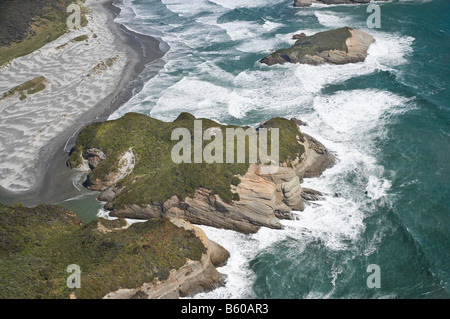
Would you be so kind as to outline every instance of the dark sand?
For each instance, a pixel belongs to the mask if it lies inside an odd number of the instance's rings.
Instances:
[[[57,203],[79,195],[80,191],[73,185],[73,178],[76,174],[67,165],[70,149],[75,145],[76,137],[83,127],[94,122],[107,120],[110,115],[133,96],[133,93],[140,90],[143,84],[139,76],[144,70],[147,64],[164,56],[165,52],[160,50],[160,43],[157,39],[132,32],[122,25],[115,23],[114,19],[121,10],[112,4],[116,1],[112,0],[103,4],[103,8],[111,13],[109,23],[109,28],[117,37],[116,41],[127,48],[129,60],[122,74],[120,83],[113,94],[107,97],[78,119],[79,124],[70,128],[49,142],[40,152],[40,160],[36,175],[37,187],[29,191],[20,193],[12,193],[0,187],[0,202],[9,205],[19,202],[27,206],[34,206],[40,203]]]

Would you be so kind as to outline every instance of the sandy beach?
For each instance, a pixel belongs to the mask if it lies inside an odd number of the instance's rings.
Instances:
[[[27,205],[33,205],[43,202],[57,202],[76,194],[77,190],[72,184],[72,172],[66,165],[69,152],[80,129],[90,123],[106,119],[113,112],[131,97],[135,88],[139,85],[139,74],[144,70],[146,65],[162,57],[164,53],[159,48],[159,41],[153,38],[137,34],[114,22],[119,9],[113,5],[111,0],[87,0],[86,4],[91,10],[87,17],[89,22],[86,27],[71,31],[29,55],[15,59],[11,64],[0,69],[0,96],[12,88],[35,78],[43,76],[46,80],[46,88],[21,100],[17,94],[0,100],[0,201],[7,203],[20,202]],[[87,40],[79,41],[72,40],[81,36]]]

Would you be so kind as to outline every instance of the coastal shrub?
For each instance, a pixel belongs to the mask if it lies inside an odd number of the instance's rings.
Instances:
[[[8,1],[0,1],[0,66],[4,65],[15,58],[26,55],[40,48],[46,44],[55,40],[68,31],[68,29],[66,21],[69,15],[66,11],[69,4],[74,3],[80,4],[85,1],[63,0],[10,0]],[[90,10],[81,5],[81,27],[87,26],[87,20],[85,16]]]
[[[317,33],[297,40],[294,46],[285,49],[281,49],[271,54],[272,58],[277,58],[281,56],[295,56],[300,58],[306,55],[315,55],[323,51],[338,50],[348,52],[346,41],[351,35],[349,26],[336,29]]]
[[[237,186],[239,185],[241,181],[239,177],[235,176],[233,178],[232,176],[231,183],[232,185]]]
[[[72,42],[79,42],[88,40],[89,36],[88,38],[88,35],[80,35],[82,36],[78,36],[73,39],[72,38]]]
[[[166,280],[171,269],[178,269],[184,265],[187,259],[199,261],[206,249],[199,238],[192,231],[177,227],[168,220],[158,219],[132,225],[126,229],[119,229],[126,225],[123,220],[109,221],[101,218],[82,226],[73,214],[61,207],[48,205],[40,205],[34,208],[0,206],[0,279],[1,283],[0,298],[67,298],[74,292],[77,298],[101,298],[108,293],[123,288],[136,288],[147,282],[151,282],[156,278]],[[67,266],[75,264],[81,267],[81,289],[69,289],[66,284],[66,279],[71,274],[66,272]]]

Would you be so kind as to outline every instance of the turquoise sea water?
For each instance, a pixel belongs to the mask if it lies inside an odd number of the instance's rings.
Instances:
[[[227,276],[226,286],[196,297],[206,298],[448,298],[450,291],[450,93],[450,3],[444,0],[424,1],[394,1],[381,4],[381,29],[367,29],[367,5],[316,6],[300,9],[293,8],[292,1],[276,0],[123,0],[121,16],[116,20],[135,31],[157,37],[163,41],[162,48],[169,51],[164,58],[165,66],[156,77],[149,79],[143,89],[110,118],[116,118],[129,111],[140,112],[164,120],[174,120],[183,110],[224,123],[254,125],[273,116],[298,117],[309,124],[301,129],[322,141],[338,157],[338,163],[318,178],[304,180],[304,185],[329,194],[295,215],[296,220],[284,221],[284,230],[262,229],[255,235],[244,235],[231,231],[202,227],[210,238],[221,244],[231,252],[230,262],[219,270]],[[292,33],[304,32],[308,35],[344,25],[372,33],[376,39],[365,62],[340,66],[285,65],[268,67],[257,62],[272,50],[293,45]],[[381,271],[381,288],[369,289],[366,284],[368,264],[378,264]]]

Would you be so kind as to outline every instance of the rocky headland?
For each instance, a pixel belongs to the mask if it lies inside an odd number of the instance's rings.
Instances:
[[[130,113],[117,120],[94,124],[87,127],[82,131],[70,159],[70,167],[88,172],[85,186],[92,190],[100,191],[99,199],[106,202],[105,207],[113,217],[140,219],[167,218],[183,219],[192,223],[239,231],[245,233],[256,233],[262,226],[277,229],[282,227],[280,219],[291,219],[291,210],[304,210],[305,198],[312,198],[303,192],[301,184],[303,177],[317,176],[334,163],[334,157],[319,141],[301,132],[295,119],[274,118],[261,124],[259,128],[280,128],[280,162],[277,172],[270,174],[261,171],[264,164],[258,163],[221,164],[191,163],[174,164],[170,157],[170,152],[175,142],[170,139],[170,131],[178,127],[192,128],[195,118],[187,113],[183,113],[173,122],[163,122],[144,115]],[[203,119],[204,127],[218,127],[224,129],[228,127],[209,120]]]
[[[315,65],[330,64],[343,64],[361,62],[365,61],[369,47],[375,40],[371,35],[364,32],[347,27],[316,33],[310,36],[305,36],[304,34],[294,35],[297,40],[292,48],[280,49],[259,61],[268,65],[290,63],[298,63]]]

